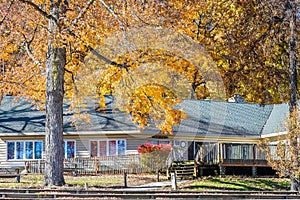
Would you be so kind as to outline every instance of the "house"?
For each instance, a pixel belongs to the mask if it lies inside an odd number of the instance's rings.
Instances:
[[[145,129],[141,129],[131,121],[130,115],[124,113],[114,108],[112,96],[106,96],[107,107],[105,112],[98,112],[95,102],[90,102],[84,111],[89,114],[88,122],[79,121],[68,109],[68,104],[64,103],[64,140],[65,158],[72,158],[79,157],[88,158],[92,157],[136,154],[138,146],[146,142],[155,144],[166,143],[172,143],[174,148],[179,150],[180,156],[172,160],[195,160],[198,164],[200,175],[216,170],[223,174],[228,173],[265,174],[270,169],[264,159],[264,153],[258,150],[257,143],[264,137],[271,137],[279,131],[285,131],[281,125],[288,112],[287,104],[261,106],[256,104],[248,103],[225,102],[206,100],[184,100],[177,108],[184,110],[188,117],[175,127],[173,135],[163,135],[154,127],[149,127]],[[0,106],[0,166],[6,166],[33,160],[42,160],[44,156],[44,140],[45,112],[37,110],[34,106],[22,99],[15,101],[15,97],[5,95]]]

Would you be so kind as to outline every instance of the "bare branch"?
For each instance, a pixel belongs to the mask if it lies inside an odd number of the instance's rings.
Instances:
[[[32,7],[41,14],[45,17],[49,19],[51,19],[55,21],[55,23],[58,23],[57,19],[51,15],[41,9],[38,5],[33,3],[33,2],[26,0],[18,0],[21,1],[23,3],[24,3]]]
[[[25,80],[22,82],[21,81],[21,85],[23,85],[27,82],[29,81],[34,77],[38,75],[41,75],[41,73],[33,73],[35,74],[31,74],[31,76],[30,76]]]
[[[103,0],[99,0],[104,7],[111,13],[118,22],[121,28],[124,39],[127,40],[126,30],[124,25],[123,22],[122,22],[114,11],[114,10],[111,9]]]
[[[157,27],[160,25],[156,24],[152,24],[147,22],[143,19],[135,12],[134,13],[133,9],[131,9],[132,12],[135,17],[137,17],[138,20],[145,24],[149,26]]]
[[[95,0],[89,0],[86,4],[84,8],[82,9],[78,15],[71,23],[71,25],[75,25],[78,21],[79,19],[83,17],[83,16],[87,11],[92,4]]]
[[[76,85],[74,73],[71,71],[65,68],[64,69],[67,73],[71,74],[74,87],[76,93],[78,93],[78,90]]]
[[[93,55],[94,55],[98,58],[102,60],[108,64],[122,68],[128,69],[127,68],[130,66],[126,64],[127,63],[121,64],[117,63],[107,58],[100,54],[93,48],[89,46],[87,48],[91,51]]]
[[[3,18],[0,22],[0,25],[3,23],[7,16],[9,12],[8,11]],[[8,7],[8,10],[9,11],[13,4],[13,0],[12,3],[11,1]]]
[[[113,61],[105,57],[97,52],[97,50],[96,50],[92,47],[88,45],[85,45],[86,48],[94,55],[99,59],[107,63],[108,64],[122,68],[125,68],[126,70],[130,67],[126,63],[120,64]],[[77,36],[71,29],[67,29],[71,35],[75,37],[76,38],[77,38],[82,41],[82,39]]]
[[[24,37],[25,43],[24,41],[25,45],[24,46],[27,53],[30,59],[38,66],[39,66],[42,72],[44,71],[43,67],[41,62],[35,58],[30,49],[30,45],[34,38],[34,36],[37,30],[37,26],[34,31],[33,37],[29,40],[31,41],[27,41],[26,37],[22,32],[23,39]]]

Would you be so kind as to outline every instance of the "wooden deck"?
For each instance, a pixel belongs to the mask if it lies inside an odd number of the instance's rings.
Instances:
[[[260,167],[269,167],[266,160],[256,160],[250,159],[252,160],[240,159],[223,159],[219,164],[219,166],[228,166],[245,167],[251,166]]]

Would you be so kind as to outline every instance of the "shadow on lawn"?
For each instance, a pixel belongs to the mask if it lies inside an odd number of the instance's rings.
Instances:
[[[211,190],[224,190],[245,191],[261,191],[272,190],[270,191],[277,190],[289,190],[289,185],[286,183],[276,181],[272,180],[258,179],[246,179],[242,178],[238,179],[231,179],[213,178],[210,178],[206,179],[200,179],[193,185],[185,186],[182,188],[186,189]]]

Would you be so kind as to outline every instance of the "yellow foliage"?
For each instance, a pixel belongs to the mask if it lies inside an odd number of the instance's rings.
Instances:
[[[277,171],[278,175],[285,177],[293,178],[298,180],[300,176],[300,170],[299,166],[300,166],[299,160],[300,156],[300,143],[299,145],[300,130],[298,114],[298,111],[296,111],[291,113],[289,117],[286,120],[285,129],[286,127],[287,133],[285,134],[279,134],[278,136],[271,138],[267,138],[262,141],[260,145],[261,150],[266,153],[266,158],[269,164],[273,169]]]
[[[160,129],[162,133],[167,134],[172,134],[173,126],[179,124],[181,119],[182,119],[183,111],[175,110],[173,106],[174,106],[180,102],[172,92],[166,88],[160,85],[154,84],[150,84],[136,90],[132,94],[129,100],[129,104],[127,112],[130,113],[134,122],[139,124],[142,128],[151,124],[154,124]]]

